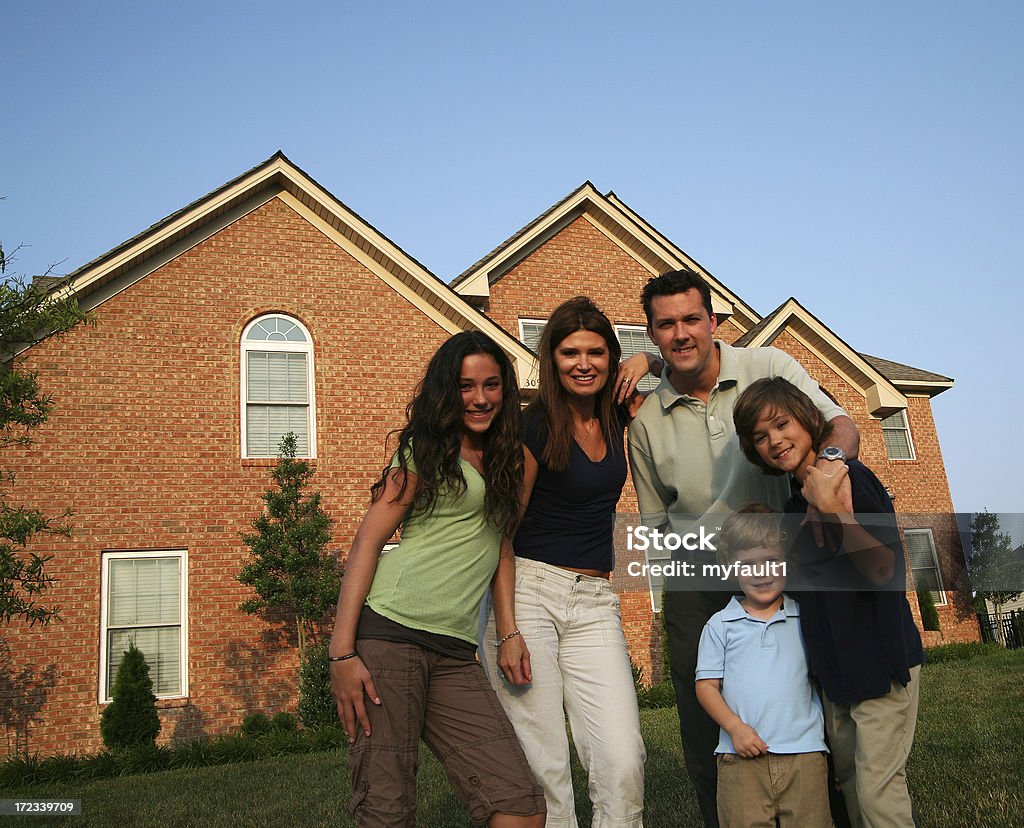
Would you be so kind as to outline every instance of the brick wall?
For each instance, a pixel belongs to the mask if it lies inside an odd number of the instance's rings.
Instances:
[[[249,592],[234,580],[248,553],[239,536],[259,512],[272,461],[240,459],[239,345],[242,329],[254,316],[276,310],[301,319],[314,337],[318,442],[317,472],[311,484],[323,493],[323,507],[335,519],[334,548],[344,553],[368,501],[368,487],[385,463],[384,435],[401,423],[405,405],[429,357],[448,334],[276,198],[99,306],[93,327],[80,326],[62,340],[45,342],[26,353],[25,366],[38,371],[42,388],[54,395],[57,406],[30,453],[13,459],[19,475],[15,494],[51,514],[68,505],[73,511],[73,537],[40,541],[35,550],[55,555],[48,568],[59,584],[47,597],[62,606],[62,621],[33,629],[14,623],[4,632],[9,652],[0,655],[0,705],[11,710],[25,705],[25,684],[37,687],[34,699],[44,699],[26,745],[32,753],[99,748],[100,553],[109,550],[186,549],[188,553],[189,699],[161,702],[162,739],[220,732],[237,726],[248,712],[294,710],[296,699],[294,637],[291,632],[238,611]]]

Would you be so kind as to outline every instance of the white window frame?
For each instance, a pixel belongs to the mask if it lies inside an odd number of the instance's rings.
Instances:
[[[313,340],[308,329],[296,317],[283,313],[269,313],[260,315],[249,322],[242,331],[240,347],[240,409],[241,457],[245,459],[275,457],[276,455],[249,454],[247,443],[248,420],[247,416],[248,362],[247,356],[249,352],[286,352],[306,354],[307,386],[308,452],[303,457],[310,459],[316,458],[316,414],[314,358]],[[255,325],[270,318],[282,318],[295,325],[303,332],[306,341],[301,343],[274,341],[249,341],[247,338],[250,331]]]
[[[185,549],[173,550],[140,550],[103,552],[101,558],[101,589],[100,622],[98,702],[105,705],[111,701],[111,687],[106,687],[109,663],[108,643],[109,565],[112,560],[154,558],[180,558],[179,609],[180,636],[179,647],[181,687],[180,693],[168,694],[157,694],[158,699],[183,698],[188,697],[188,599],[187,587],[188,555]]]
[[[529,348],[530,347],[527,343],[525,325],[536,325],[540,326],[537,337],[538,344],[543,330],[547,323],[548,319],[532,318],[519,318],[519,338],[521,342]],[[535,349],[530,349],[536,353]]]
[[[881,419],[882,434],[888,460],[900,461],[916,460],[916,453],[907,415],[906,409],[900,409],[887,417]],[[893,457],[890,453],[888,444],[885,440],[885,435],[886,431],[902,431],[905,433],[908,447],[909,456],[905,457]],[[886,420],[889,420],[898,415],[902,418],[902,425],[886,425]]]
[[[644,550],[645,560],[648,566],[647,573],[652,612],[656,615],[662,611],[664,597],[665,575],[653,576],[652,565],[663,565],[671,564],[672,556],[671,551],[663,550],[661,555],[652,556],[651,550]]]
[[[650,350],[646,352],[658,354],[658,347],[651,341],[646,327],[641,325],[625,324],[615,324],[614,329],[621,348],[622,344],[621,332],[626,331],[642,333],[650,346]],[[647,373],[638,384],[637,388],[642,392],[647,392],[652,390],[657,387],[660,382],[660,378],[651,376]],[[622,360],[628,358],[623,352]]]
[[[928,528],[921,528],[917,529],[904,529],[904,534],[908,539],[908,547],[910,535],[921,535],[927,537],[936,578],[939,588],[938,590],[931,590],[936,606],[944,606],[947,602],[943,581],[942,573],[932,530]],[[915,590],[925,588],[918,584],[916,573],[918,569],[923,569],[923,567],[913,568],[913,560],[908,560],[914,580]],[[908,548],[906,557],[910,558],[910,552]]]

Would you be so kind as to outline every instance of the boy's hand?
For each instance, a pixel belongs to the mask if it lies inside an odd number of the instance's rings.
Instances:
[[[768,747],[755,730],[744,722],[740,721],[737,725],[727,731],[732,741],[734,748],[739,755],[745,758],[754,758],[768,752]]]
[[[801,492],[809,504],[825,514],[835,514],[853,511],[844,504],[843,487],[849,490],[848,467],[843,465],[833,473],[826,473],[813,466],[807,469],[807,475],[802,484]]]

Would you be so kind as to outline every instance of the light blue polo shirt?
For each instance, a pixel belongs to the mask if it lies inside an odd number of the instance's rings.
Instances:
[[[744,722],[754,728],[767,745],[770,753],[789,754],[825,751],[823,714],[819,697],[811,685],[799,622],[799,604],[784,594],[783,605],[771,619],[764,620],[748,615],[735,595],[728,605],[709,619],[701,635],[695,680],[721,679],[721,690],[725,702]],[[720,740],[715,754],[736,754],[730,738],[724,729],[720,729]]]

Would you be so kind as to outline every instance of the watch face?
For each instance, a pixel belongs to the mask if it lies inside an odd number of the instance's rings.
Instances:
[[[828,460],[846,460],[845,453],[839,448],[834,446],[824,447],[820,453],[820,456]]]

